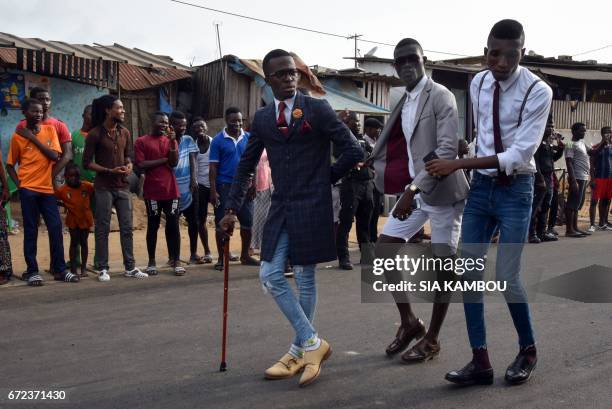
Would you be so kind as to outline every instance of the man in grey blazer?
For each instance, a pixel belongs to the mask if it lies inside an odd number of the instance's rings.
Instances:
[[[469,186],[463,172],[455,172],[443,178],[432,177],[425,171],[425,161],[435,158],[456,159],[458,147],[458,118],[456,104],[453,94],[445,87],[434,82],[425,75],[425,59],[421,45],[415,39],[405,38],[398,43],[394,51],[394,65],[399,77],[406,84],[406,93],[392,113],[372,153],[373,163],[376,174],[375,182],[378,190],[387,194],[401,195],[384,227],[376,246],[376,257],[394,258],[397,248],[413,236],[429,220],[431,225],[432,249],[434,257],[445,258],[454,257],[458,243],[463,209]],[[439,292],[435,296],[431,322],[427,333],[423,323],[412,311],[407,294],[402,292],[392,292],[401,318],[401,325],[394,340],[385,350],[389,357],[405,350],[413,339],[423,338],[402,356],[403,362],[423,362],[436,356],[440,351],[438,335],[448,309],[448,301],[450,294]],[[385,279],[391,283],[401,281],[401,272],[394,270],[386,270]]]

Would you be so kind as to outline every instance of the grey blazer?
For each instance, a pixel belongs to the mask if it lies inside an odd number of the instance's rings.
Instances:
[[[413,167],[416,175],[412,175],[414,184],[420,188],[422,199],[427,203],[434,206],[449,205],[466,198],[469,190],[469,185],[463,171],[459,170],[441,180],[431,176],[426,172],[423,158],[434,150],[440,159],[457,159],[458,145],[458,115],[454,96],[447,88],[429,79],[419,97],[415,118],[415,128],[409,143],[414,162]],[[374,168],[376,173],[375,183],[378,190],[384,192],[385,171],[387,147],[387,141],[396,121],[401,121],[401,115],[406,95],[404,95],[390,116],[376,144],[372,155]],[[399,192],[385,192],[389,193],[401,193]]]

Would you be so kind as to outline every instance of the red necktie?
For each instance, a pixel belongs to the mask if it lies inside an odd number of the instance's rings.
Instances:
[[[286,136],[288,135],[289,130],[285,115],[284,113],[286,106],[285,102],[281,101],[278,106],[279,114],[277,120],[277,126],[281,133]]]
[[[500,86],[498,81],[495,81],[495,88],[493,98],[493,122],[494,144],[495,152],[498,153],[504,152],[504,149],[501,136],[501,130],[499,116],[499,108]],[[501,185],[510,185],[510,179],[506,173],[500,170],[499,169],[498,175],[498,179]]]

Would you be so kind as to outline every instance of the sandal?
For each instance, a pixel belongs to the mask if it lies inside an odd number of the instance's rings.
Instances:
[[[440,352],[440,345],[438,341],[434,343],[427,340],[423,338],[401,356],[401,360],[405,363],[415,363],[424,362],[432,359],[437,356]]]
[[[54,280],[59,281],[70,282],[75,283],[80,281],[80,280],[79,276],[70,272],[66,272],[63,274],[54,275]]]
[[[149,275],[149,276],[153,276],[158,275],[158,270],[157,272],[156,266],[147,266],[145,270],[145,273]]]
[[[240,257],[234,254],[233,255],[230,251],[230,255],[229,260],[233,262],[239,261]]]
[[[197,256],[192,256],[191,258],[190,256],[189,263],[190,265],[197,264],[203,264],[205,263],[203,257]]]
[[[224,264],[222,260],[220,260],[214,265],[214,269],[219,271],[223,271],[224,267]]]
[[[207,254],[203,256],[202,259],[203,260],[205,264],[209,264],[213,262],[213,259],[211,254]]]
[[[42,286],[43,284],[43,278],[37,273],[32,273],[27,277],[27,279],[25,273],[22,279],[26,281],[29,286]]]
[[[186,269],[180,266],[176,266],[174,269],[174,272],[176,276],[184,276],[186,273]]]

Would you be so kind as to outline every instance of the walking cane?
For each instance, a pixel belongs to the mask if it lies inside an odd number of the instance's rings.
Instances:
[[[223,311],[223,319],[222,342],[222,352],[220,368],[220,372],[223,372],[227,370],[226,357],[227,326],[228,304],[228,277],[229,269],[230,239],[228,235],[224,239],[223,268],[224,266],[224,288]]]

